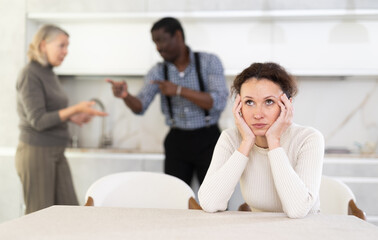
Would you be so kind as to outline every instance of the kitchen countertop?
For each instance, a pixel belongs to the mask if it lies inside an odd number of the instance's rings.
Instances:
[[[164,153],[148,152],[143,152],[135,151],[124,149],[116,149],[108,148],[104,149],[94,148],[67,148],[65,153],[66,157],[79,158],[83,157],[88,158],[88,157],[93,158],[102,158],[107,157],[105,158],[120,159],[140,159],[157,160],[159,161],[164,159]]]
[[[97,153],[101,154],[104,153],[119,154],[148,155],[162,155],[165,153],[159,152],[142,152],[135,150],[122,149],[108,148],[102,148],[104,149],[98,148],[67,148],[66,153],[89,153],[93,154]],[[325,154],[326,159],[327,158],[378,158],[378,153],[367,154],[349,153],[351,154],[330,153],[327,154]]]
[[[108,155],[118,156],[131,155],[137,158],[143,158],[147,157],[150,159],[155,159],[159,160],[163,158],[164,154],[161,152],[142,152],[134,150],[123,149],[113,148],[102,148],[104,149],[96,148],[66,148],[66,155],[75,157],[76,156],[105,156],[103,155],[110,156]],[[357,158],[372,159],[378,159],[378,153],[366,154],[362,154],[352,153],[350,154],[325,154],[325,158],[352,158],[359,159]],[[16,147],[0,147],[0,156],[14,156],[16,151]]]
[[[79,153],[117,153],[136,154],[164,154],[161,152],[145,152],[147,151],[142,152],[139,150],[124,149],[116,148],[68,148],[67,147],[66,152]]]

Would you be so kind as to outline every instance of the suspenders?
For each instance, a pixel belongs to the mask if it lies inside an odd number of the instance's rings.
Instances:
[[[165,96],[167,101],[168,109],[169,111],[170,119],[172,126],[175,126],[175,122],[173,117],[173,113],[171,101],[171,97],[169,96]],[[163,68],[164,72],[164,75],[165,81],[169,81],[168,78],[168,67],[165,63],[164,65],[164,70]]]
[[[201,92],[205,92],[204,84],[203,79],[201,74],[201,70],[199,58],[199,54],[200,53],[196,52],[194,54],[195,59],[195,63],[198,81],[199,81],[200,90]],[[172,107],[171,98],[170,96],[166,96],[170,118],[170,120],[172,124],[172,126],[175,126],[175,124],[173,116],[173,112]],[[164,76],[166,81],[169,81],[168,68],[169,67],[165,64],[163,65],[164,69]],[[210,118],[209,112],[208,110],[204,110],[205,116],[206,124],[209,125]]]
[[[203,79],[201,74],[201,70],[199,58],[199,53],[197,52],[194,53],[195,58],[195,62],[197,74],[200,88],[201,92],[205,92],[204,84]],[[205,115],[205,119],[207,126],[209,122],[210,121],[210,117],[209,112],[208,110],[204,110]]]

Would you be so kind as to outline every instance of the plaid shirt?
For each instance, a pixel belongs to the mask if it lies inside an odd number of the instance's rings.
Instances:
[[[142,114],[146,111],[156,94],[160,94],[162,112],[163,112],[166,118],[166,124],[171,127],[189,130],[201,128],[206,126],[205,114],[203,109],[186,99],[180,96],[171,96],[172,109],[175,126],[171,125],[170,116],[166,98],[160,91],[157,84],[151,84],[151,80],[159,80],[164,81],[164,73],[163,69],[164,63],[160,62],[155,65],[148,73],[145,78],[145,84],[137,96],[142,103],[143,108],[140,114]],[[219,58],[212,54],[200,52],[199,58],[205,91],[210,94],[213,100],[213,107],[208,111],[211,118],[208,124],[212,125],[217,123],[222,112],[226,105],[228,94],[227,84],[223,72],[223,67]],[[194,54],[189,48],[190,63],[181,75],[173,63],[165,62],[168,67],[168,71],[169,81],[180,86],[198,91],[200,91],[199,82],[194,60]]]

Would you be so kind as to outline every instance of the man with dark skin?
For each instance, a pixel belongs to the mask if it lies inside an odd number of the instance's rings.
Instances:
[[[194,173],[196,173],[200,184],[202,182],[210,163],[213,150],[220,133],[217,123],[226,104],[228,93],[221,62],[215,55],[203,52],[195,53],[186,45],[184,32],[179,21],[174,18],[163,18],[155,23],[151,29],[152,39],[164,62],[156,64],[147,74],[144,86],[138,95],[134,96],[128,92],[127,82],[115,82],[107,78],[107,82],[111,83],[114,96],[122,98],[125,104],[136,114],[143,114],[146,110],[156,94],[161,94],[162,113],[166,116],[166,124],[171,128],[164,142],[165,152],[165,173],[178,177],[190,185]]]

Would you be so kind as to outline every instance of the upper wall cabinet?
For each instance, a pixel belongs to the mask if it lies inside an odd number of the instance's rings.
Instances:
[[[161,60],[151,39],[150,28],[155,21],[164,16],[174,16],[181,20],[185,31],[186,42],[194,51],[208,51],[216,54],[221,58],[227,75],[235,75],[253,62],[275,61],[281,64],[294,74],[301,76],[348,76],[353,75],[378,76],[378,11],[361,10],[357,11],[301,11],[297,11],[197,12],[139,13],[100,13],[80,14],[58,13],[54,14],[38,13],[28,13],[28,43],[39,26],[46,23],[58,24],[69,32],[70,36],[69,54],[61,67],[57,68],[58,74],[75,75],[144,75],[153,64]]]
[[[69,33],[70,37],[69,51],[63,64],[56,69],[57,73],[63,75],[141,75],[145,73],[152,64],[153,55],[156,54],[154,48],[149,31],[150,26],[150,22],[144,21],[133,21],[133,19],[127,20],[108,19],[100,20],[95,18],[90,20],[86,19],[77,19],[71,21],[65,17],[56,22],[56,19],[37,21],[29,21],[30,34],[28,34],[31,39],[35,31],[44,23],[53,23],[58,25],[64,29]]]

